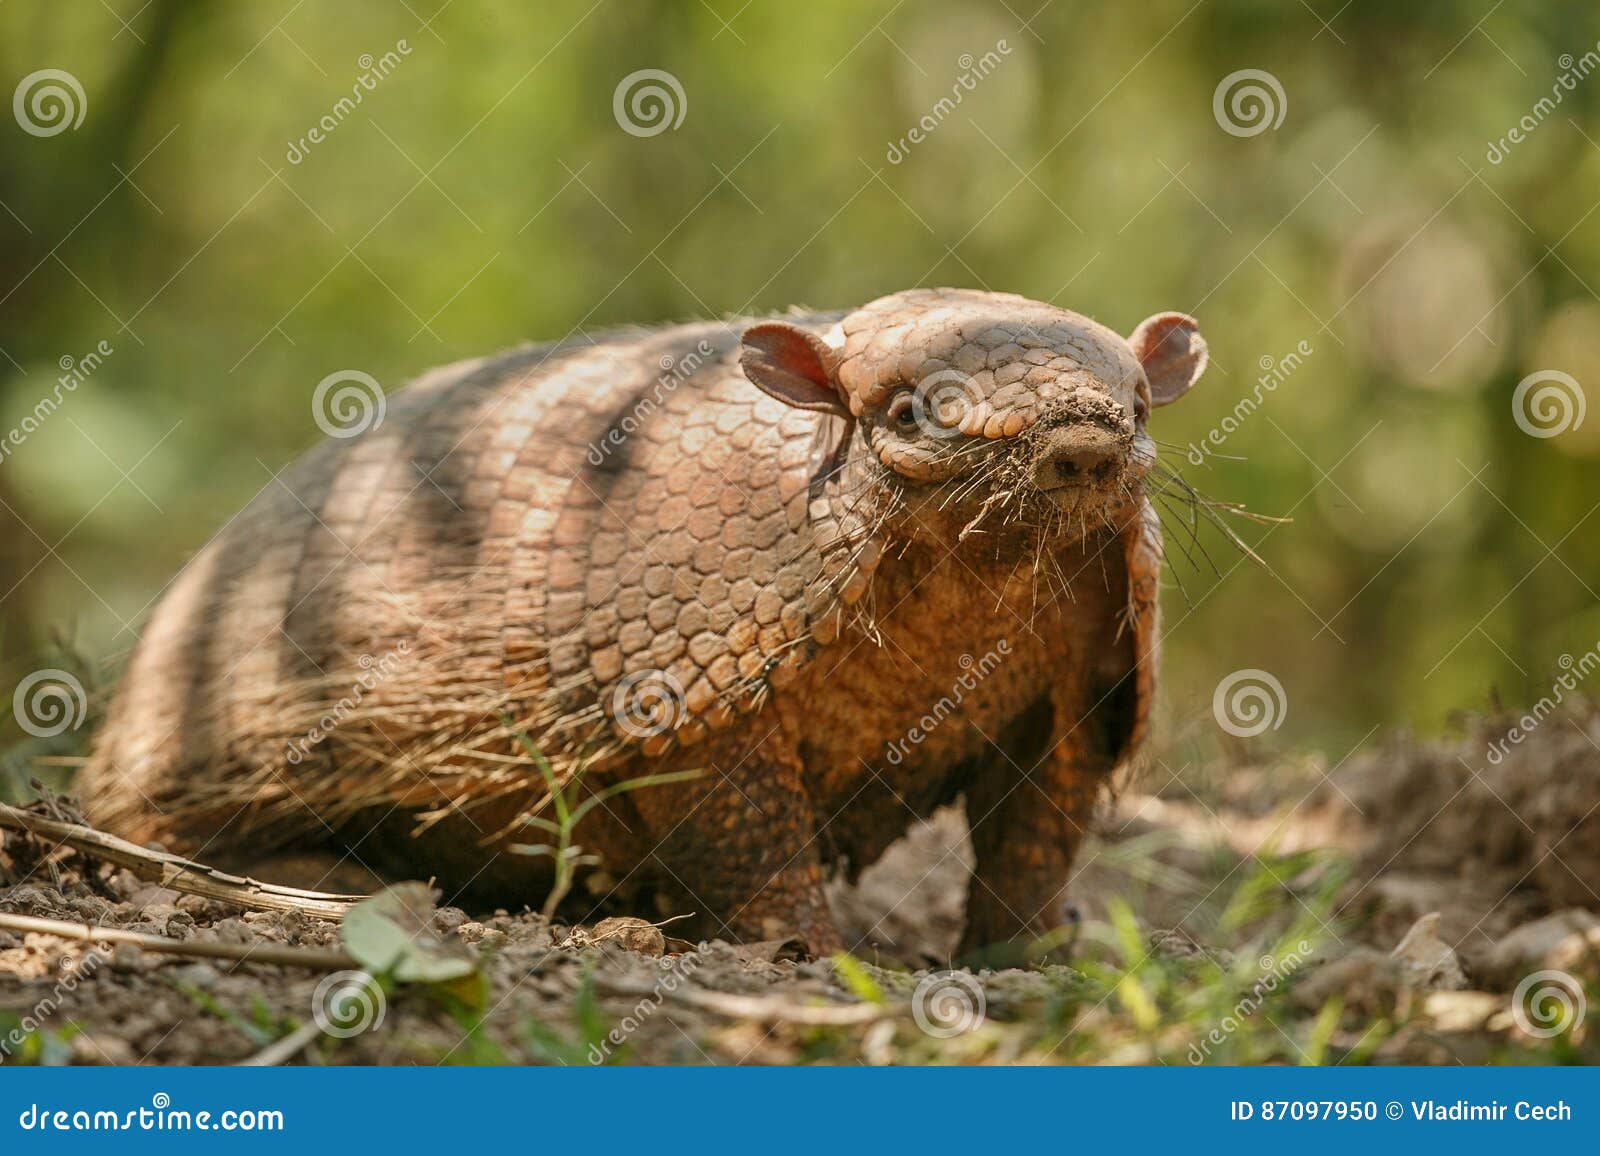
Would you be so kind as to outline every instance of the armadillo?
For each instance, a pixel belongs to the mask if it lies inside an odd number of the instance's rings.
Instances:
[[[831,873],[854,877],[920,816],[964,800],[974,863],[963,949],[1024,941],[1061,924],[1069,872],[1106,782],[1145,747],[1156,675],[1162,542],[1152,501],[1150,409],[1182,397],[1206,367],[1206,346],[1192,317],[1160,312],[1125,337],[1083,315],[1019,296],[960,289],[913,289],[854,309],[607,333],[431,370],[284,470],[195,554],[159,600],[128,663],[81,783],[92,819],[116,831],[192,851],[328,845],[387,875],[434,877],[451,892],[535,904],[554,879],[550,855],[529,853],[562,804],[603,795],[570,834],[583,868],[582,904],[614,897],[696,913],[704,932],[742,940],[800,936],[816,953],[845,948],[824,892]]]

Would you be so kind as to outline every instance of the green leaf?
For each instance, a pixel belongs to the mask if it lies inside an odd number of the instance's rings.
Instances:
[[[433,891],[420,881],[396,884],[354,906],[344,918],[341,937],[346,950],[368,971],[402,982],[440,983],[469,976],[476,970],[476,961],[463,945],[443,942],[432,929],[431,919],[435,909]]]
[[[831,958],[836,972],[845,985],[858,999],[868,1003],[881,1004],[885,1003],[885,995],[882,989],[855,957],[846,952],[838,952]]]
[[[1321,1008],[1312,1028],[1300,1062],[1306,1066],[1320,1066],[1326,1062],[1325,1057],[1328,1045],[1339,1024],[1342,1011],[1342,1000],[1336,997],[1331,999]]]

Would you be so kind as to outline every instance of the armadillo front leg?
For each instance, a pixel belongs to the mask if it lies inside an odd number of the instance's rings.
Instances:
[[[802,765],[794,749],[775,731],[755,751],[730,757],[709,756],[702,777],[671,789],[691,793],[674,797],[648,790],[637,793],[642,818],[661,840],[653,856],[672,882],[685,889],[712,933],[742,941],[759,941],[799,936],[817,956],[841,950],[843,943],[827,906],[814,807],[803,783]]]
[[[1065,895],[1074,858],[1087,833],[1098,794],[1112,765],[1096,719],[1086,719],[1075,728],[1069,715],[1066,727],[1053,727],[1052,742],[1041,749],[994,752],[994,762],[967,792],[967,806],[975,863],[968,902],[967,925],[957,956],[999,963],[1015,962],[1030,942],[1067,922]],[[1057,706],[1056,719],[1066,714]]]

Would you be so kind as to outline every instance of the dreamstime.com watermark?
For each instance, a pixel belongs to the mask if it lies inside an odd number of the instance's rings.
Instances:
[[[1565,94],[1576,90],[1579,81],[1583,80],[1600,67],[1600,41],[1576,60],[1571,53],[1562,54],[1556,62],[1562,70],[1551,86],[1551,95],[1542,97],[1500,139],[1487,143],[1486,158],[1493,166],[1502,163],[1516,145],[1524,142],[1555,110],[1556,106],[1563,102]]]
[[[991,674],[1011,652],[1009,641],[1002,637],[991,649],[975,660],[971,654],[962,654],[957,663],[964,672],[952,684],[948,693],[940,698],[926,714],[899,739],[886,745],[885,756],[889,764],[898,766],[915,746],[919,745],[951,715],[956,712],[967,695]]]
[[[681,83],[672,73],[659,69],[642,69],[629,74],[618,83],[613,94],[613,114],[618,125],[630,135],[642,138],[652,137],[677,128],[682,124],[687,112],[687,95]]]
[[[650,669],[632,673],[621,679],[613,691],[610,701],[610,713],[620,730],[636,739],[649,739],[675,729],[686,713],[685,690],[680,680],[668,671]]]
[[[49,994],[37,1001],[29,1011],[21,1016],[18,1023],[0,1037],[0,1064],[13,1057],[26,1041],[46,1023],[84,980],[91,976],[110,960],[113,949],[109,943],[97,942],[81,955],[62,955],[60,965],[62,974],[58,977]]]
[[[891,165],[898,165],[906,159],[913,147],[926,141],[961,104],[966,94],[975,90],[979,82],[991,75],[1012,51],[1007,39],[1000,38],[993,47],[978,58],[969,52],[959,55],[957,62],[961,72],[953,84],[949,95],[943,96],[897,141],[889,142],[885,157]]]
[[[411,651],[409,641],[401,640],[394,648],[378,659],[366,654],[360,656],[358,663],[363,672],[352,685],[350,690],[301,737],[290,743],[286,751],[286,758],[290,765],[299,765],[312,748],[320,744],[350,716],[362,703],[367,695],[381,683],[391,677]]]
[[[152,1095],[150,1106],[120,1112],[109,1110],[59,1110],[33,1103],[19,1113],[18,1124],[25,1131],[85,1132],[90,1131],[126,1132],[253,1131],[283,1132],[286,1126],[283,1111],[275,1109],[227,1109],[217,1113],[208,1110],[194,1111],[171,1108],[171,1096],[164,1091]]]
[[[1213,114],[1218,125],[1228,134],[1243,138],[1252,137],[1281,126],[1286,115],[1288,102],[1284,87],[1272,73],[1259,69],[1242,69],[1229,74],[1220,81],[1213,93]]]
[[[312,996],[312,1019],[323,1033],[334,1038],[347,1039],[382,1026],[386,1016],[387,1004],[383,989],[369,972],[357,970],[343,970],[326,975],[317,985]]]
[[[1512,401],[1512,417],[1520,430],[1529,436],[1542,439],[1554,437],[1581,426],[1586,414],[1586,396],[1579,382],[1569,374],[1558,370],[1541,370],[1525,376],[1514,390]]]
[[[393,48],[376,58],[370,53],[361,54],[357,62],[362,71],[351,87],[350,95],[340,97],[328,111],[302,137],[287,143],[286,158],[291,165],[298,165],[308,156],[312,148],[327,139],[354,111],[363,102],[365,94],[375,90],[379,82],[389,76],[412,51],[407,39],[400,38]]]
[[[1532,973],[1521,980],[1512,996],[1512,1015],[1517,1027],[1530,1037],[1542,1039],[1552,1038],[1583,1022],[1587,1009],[1583,985],[1576,977],[1562,970],[1546,969]]]
[[[617,1049],[623,1047],[631,1036],[660,1009],[666,998],[688,979],[699,967],[700,961],[695,955],[685,955],[666,969],[653,985],[651,993],[641,997],[631,1010],[608,1031],[602,1041],[589,1045],[588,1063],[597,1066],[605,1064]]]
[[[708,341],[702,339],[692,351],[679,357],[664,354],[658,363],[662,371],[649,393],[639,398],[630,411],[610,427],[598,441],[589,443],[586,454],[589,463],[597,467],[603,465],[608,457],[625,443],[682,383],[693,375],[716,351]]]
[[[370,375],[358,370],[347,369],[334,372],[322,379],[314,389],[311,408],[314,421],[320,430],[328,436],[340,439],[352,438],[380,426],[386,414],[386,396],[380,384]]]
[[[914,991],[911,1003],[913,1019],[922,1031],[934,1038],[947,1039],[973,1031],[984,1021],[986,1010],[986,995],[978,980],[967,971],[940,971],[932,973],[921,980]]]
[[[1229,413],[1197,442],[1191,442],[1187,448],[1186,457],[1190,464],[1198,467],[1205,463],[1206,458],[1222,447],[1229,437],[1239,429],[1261,406],[1268,395],[1273,394],[1315,351],[1309,341],[1301,340],[1291,351],[1277,358],[1267,355],[1261,357],[1258,364],[1262,372],[1251,392],[1241,397]]]
[[[1550,692],[1544,695],[1500,738],[1488,744],[1485,757],[1493,765],[1499,765],[1511,748],[1523,742],[1552,714],[1559,708],[1568,693],[1575,692],[1580,684],[1600,667],[1600,641],[1575,660],[1571,654],[1562,654],[1557,663],[1564,672],[1551,683]]]
[[[1246,668],[1231,673],[1220,681],[1214,691],[1212,707],[1214,716],[1219,726],[1228,733],[1238,738],[1251,738],[1281,727],[1287,712],[1286,693],[1280,681],[1268,671],[1255,668]]]
[[[957,369],[947,368],[931,374],[921,380],[912,395],[911,403],[913,419],[923,435],[938,440],[949,440],[961,435],[963,422],[986,400],[984,392],[973,377]]]
[[[1296,949],[1281,957],[1263,956],[1259,962],[1259,973],[1256,980],[1228,1014],[1200,1040],[1191,1044],[1187,1058],[1191,1065],[1198,1065],[1211,1056],[1213,1048],[1220,1046],[1240,1028],[1244,1022],[1258,1010],[1266,999],[1292,975],[1308,962],[1312,954],[1312,945],[1303,939],[1296,945]]]
[[[17,723],[24,732],[36,738],[49,739],[80,727],[86,718],[88,705],[86,692],[81,682],[70,672],[57,668],[47,668],[30,673],[20,681],[13,693],[13,712]]]
[[[66,395],[73,393],[113,354],[114,348],[108,341],[102,340],[88,352],[76,358],[63,354],[58,363],[61,372],[52,391],[41,398],[16,426],[0,434],[0,464],[42,426],[62,406]]]
[[[36,71],[24,77],[13,93],[13,112],[18,125],[29,135],[43,138],[52,137],[70,129],[75,130],[83,123],[87,110],[87,101],[83,87],[76,77],[65,70],[51,68]]]

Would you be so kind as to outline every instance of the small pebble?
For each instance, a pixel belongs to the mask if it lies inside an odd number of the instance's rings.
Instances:
[[[457,931],[468,923],[468,916],[462,909],[454,907],[444,907],[435,912],[433,919],[433,925],[435,930],[443,936]]]
[[[171,970],[168,974],[173,980],[204,989],[213,986],[221,976],[218,970],[210,964],[201,962],[189,964]]]

